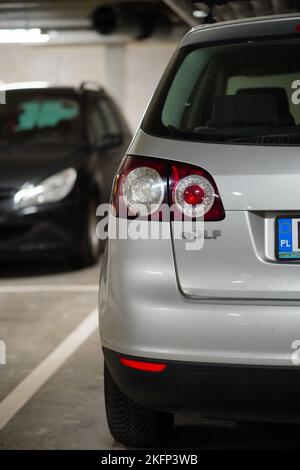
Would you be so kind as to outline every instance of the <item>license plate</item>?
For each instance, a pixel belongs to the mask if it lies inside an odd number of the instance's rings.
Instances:
[[[277,258],[281,260],[285,260],[300,259],[300,215],[297,217],[285,216],[281,216],[277,217],[275,222],[276,230],[276,254]]]

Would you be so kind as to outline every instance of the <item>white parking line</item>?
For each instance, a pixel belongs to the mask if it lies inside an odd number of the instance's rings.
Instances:
[[[0,285],[0,293],[34,293],[53,292],[57,293],[62,292],[97,292],[100,287],[96,284],[81,284],[59,285],[52,284],[50,285],[28,285]]]
[[[96,307],[56,348],[12,391],[0,404],[0,431],[16,414],[48,380],[78,349],[96,330],[98,326],[98,316]]]

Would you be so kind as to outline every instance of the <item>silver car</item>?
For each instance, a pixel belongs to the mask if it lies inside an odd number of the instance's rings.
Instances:
[[[174,413],[195,414],[208,418],[286,422],[299,422],[300,355],[300,16],[258,19],[201,26],[190,31],[181,42],[162,79],[115,179],[108,227],[122,227],[123,236],[110,236],[103,260],[99,297],[100,329],[105,361],[105,392],[108,423],[114,439],[131,446],[156,447],[172,428]],[[188,225],[178,229],[180,218],[188,220]],[[147,231],[149,236],[137,236]],[[168,214],[165,206],[173,208]]]

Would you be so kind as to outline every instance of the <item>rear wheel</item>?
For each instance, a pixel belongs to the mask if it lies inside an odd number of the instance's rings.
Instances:
[[[136,403],[126,396],[118,387],[114,381],[106,365],[105,364],[104,375],[105,399],[107,419],[110,431],[115,440],[128,446],[133,447],[144,447],[142,448],[160,447],[163,441],[165,441],[173,426],[173,414],[154,410],[148,409]]]

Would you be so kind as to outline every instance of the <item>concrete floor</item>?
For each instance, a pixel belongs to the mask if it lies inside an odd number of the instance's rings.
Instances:
[[[0,367],[0,401],[9,395],[21,381],[31,373],[94,308],[97,304],[98,267],[77,271],[73,271],[61,262],[52,261],[52,264],[29,263],[30,268],[24,268],[13,263],[1,264],[0,273],[0,339],[6,341],[7,351],[7,365]],[[104,409],[102,368],[103,362],[97,330],[89,338],[46,382],[30,400],[17,412],[0,432],[0,449],[125,449],[113,440],[107,428]],[[176,427],[167,447],[172,448],[225,449],[259,449],[298,448],[298,428],[294,426],[257,425],[238,425],[234,423],[210,422],[188,417],[176,417]],[[75,291],[63,292],[63,288],[72,289],[73,285]],[[81,286],[82,292],[76,292],[76,286]]]

